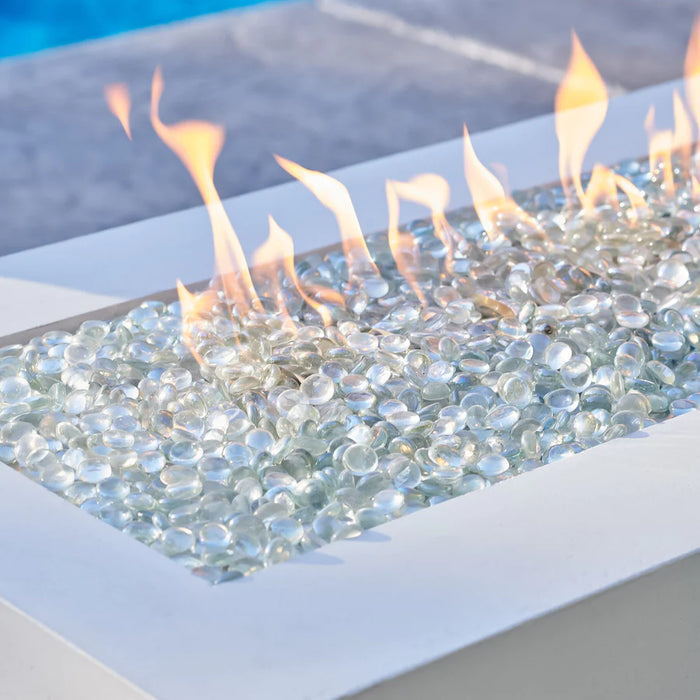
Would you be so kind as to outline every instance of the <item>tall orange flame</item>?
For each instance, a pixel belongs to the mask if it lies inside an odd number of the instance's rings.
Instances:
[[[585,155],[595,135],[603,124],[607,112],[608,100],[606,86],[593,62],[583,48],[575,32],[572,31],[572,52],[567,72],[556,93],[555,100],[555,125],[559,146],[559,166],[560,178],[567,195],[567,199],[571,204],[571,196],[568,185],[572,183],[580,202],[585,204],[585,196],[581,181],[581,174]]]
[[[697,127],[700,127],[700,14],[694,22],[687,48],[684,67],[685,87],[686,98],[690,107],[690,111]]]
[[[273,230],[270,216],[270,230],[269,235],[265,242],[256,249],[253,255],[253,270],[256,280],[263,279],[270,293],[285,327],[295,330],[296,326],[292,320],[284,301],[281,280],[282,274],[286,272],[285,259],[290,256],[293,262],[293,244],[291,238]]]
[[[447,253],[445,267],[449,270],[453,266],[455,233],[444,215],[450,198],[450,189],[446,180],[438,175],[429,173],[416,176],[407,182],[387,181],[386,186],[387,201],[389,213],[388,241],[399,272],[406,279],[421,303],[426,304],[426,298],[417,282],[415,273],[416,259],[415,241],[410,233],[400,233],[398,225],[399,219],[399,199],[415,202],[430,209],[434,231],[445,247]]]
[[[388,224],[387,235],[388,243],[399,273],[409,284],[421,304],[426,305],[428,300],[417,281],[416,274],[419,264],[418,253],[414,236],[410,233],[399,229],[400,198],[398,185],[403,184],[388,180],[385,187],[388,211]]]
[[[476,154],[466,124],[463,130],[464,170],[465,176],[472,198],[473,205],[485,231],[491,240],[495,240],[498,236],[497,225],[497,219],[500,214],[511,214],[521,221],[525,221],[534,228],[538,228],[537,223],[506,194],[502,184],[494,174],[481,163]]]
[[[369,252],[349,193],[346,187],[336,179],[322,172],[307,169],[300,165],[275,154],[275,159],[282,168],[308,188],[320,202],[334,214],[339,226],[344,253],[347,260],[351,283],[356,277],[369,276],[379,276],[379,272]]]
[[[132,140],[131,128],[129,119],[130,115],[131,102],[128,87],[125,83],[115,83],[106,85],[104,89],[105,99],[110,110],[120,122],[128,138]]]
[[[616,185],[628,198],[630,205],[629,215],[631,220],[636,221],[639,213],[644,210],[648,210],[648,206],[643,192],[630,181],[618,173],[615,173],[614,176]]]
[[[622,175],[601,164],[596,164],[592,170],[590,180],[585,192],[583,200],[583,210],[587,215],[592,215],[598,206],[605,203],[619,210],[619,201],[617,192],[618,188],[627,196],[630,206],[626,214],[631,221],[637,221],[640,212],[648,209],[643,192]]]
[[[663,178],[663,187],[667,196],[672,196],[675,192],[675,186],[673,172],[672,154],[674,137],[671,129],[658,130],[655,125],[655,109],[653,105],[649,109],[644,124],[649,140],[649,167],[652,172],[661,171]]]
[[[590,180],[585,192],[584,199],[584,210],[591,214],[594,208],[602,204],[606,204],[616,207],[619,205],[617,194],[617,185],[614,172],[601,164],[596,164],[591,173]]]
[[[258,265],[266,266],[273,271],[276,279],[280,279],[280,266],[286,277],[291,281],[301,298],[319,314],[325,327],[330,327],[333,323],[330,308],[313,297],[318,296],[328,303],[344,306],[343,296],[335,290],[314,285],[309,288],[310,294],[297,276],[294,263],[294,251],[292,238],[270,215],[268,219],[269,223],[269,235],[267,241],[256,251],[255,262],[257,272]],[[279,309],[283,317],[290,318],[286,309]]]
[[[182,282],[178,279],[176,282],[178,297],[180,302],[182,319],[182,331],[183,341],[195,358],[198,363],[202,364],[202,358],[197,349],[194,334],[195,327],[205,312],[209,309],[209,305],[204,296],[199,297],[188,290]]]
[[[163,141],[181,160],[191,175],[205,203],[212,227],[216,265],[216,281],[221,284],[228,303],[243,315],[253,308],[260,311],[261,306],[250,275],[243,251],[214,184],[213,179],[215,164],[224,144],[224,128],[209,122],[190,120],[166,126],[160,119],[159,107],[164,85],[160,69],[156,69],[153,77],[151,103],[151,122],[157,134]]]
[[[673,152],[678,154],[684,172],[688,172],[692,165],[692,149],[693,131],[691,121],[682,99],[677,90],[673,90],[673,99],[674,127],[672,142]]]

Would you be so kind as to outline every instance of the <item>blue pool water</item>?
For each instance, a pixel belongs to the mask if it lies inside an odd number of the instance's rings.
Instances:
[[[0,0],[0,57],[29,53],[52,47],[103,37],[127,31],[239,7],[262,3],[266,0]]]

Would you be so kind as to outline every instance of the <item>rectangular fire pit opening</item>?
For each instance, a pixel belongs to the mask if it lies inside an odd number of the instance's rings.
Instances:
[[[694,306],[699,215],[666,196],[663,171],[651,172],[643,159],[625,161],[614,172],[629,184],[631,194],[617,207],[603,197],[594,210],[566,209],[567,197],[558,184],[517,192],[510,210],[499,216],[496,235],[470,206],[367,237],[367,266],[354,279],[342,250],[332,246],[297,258],[294,276],[285,265],[252,269],[263,305],[246,318],[233,318],[221,292],[218,306],[199,313],[194,299],[212,297],[206,283],[195,284],[178,305],[173,290],[7,338],[3,356],[1,456],[4,461],[76,505],[179,562],[212,583],[233,579],[446,500],[486,487],[698,408],[700,307]]]
[[[206,529],[206,542],[197,527],[156,520],[161,531],[191,529],[195,542],[187,536],[165,540],[174,548],[192,545],[188,555],[173,554],[179,563],[147,548],[67,501],[36,485],[15,469],[0,468],[0,545],[8,562],[0,587],[3,604],[22,612],[12,624],[18,633],[4,655],[3,673],[19,687],[26,687],[26,660],[36,658],[36,646],[22,643],[24,632],[38,623],[43,634],[60,641],[67,653],[62,675],[73,669],[71,684],[79,677],[80,664],[91,658],[102,674],[107,669],[140,690],[161,697],[224,696],[234,687],[257,697],[327,697],[350,696],[373,686],[378,694],[391,692],[392,685],[376,685],[414,670],[411,680],[429,677],[430,662],[453,653],[470,654],[477,642],[519,626],[526,639],[532,626],[521,624],[543,615],[557,619],[570,615],[580,626],[589,624],[584,607],[570,605],[613,586],[639,610],[638,619],[644,619],[644,603],[625,582],[697,551],[697,499],[700,492],[700,476],[695,466],[698,413],[694,411],[659,425],[651,425],[659,416],[655,409],[632,439],[612,439],[594,449],[586,449],[561,461],[459,498],[447,499],[436,507],[417,508],[415,492],[434,504],[442,500],[442,494],[395,486],[396,473],[386,470],[386,447],[372,447],[377,457],[377,470],[365,476],[352,474],[352,482],[333,485],[332,499],[360,494],[369,504],[354,502],[353,513],[392,508],[392,498],[376,498],[383,491],[399,491],[404,499],[403,511],[419,511],[381,524],[353,540],[334,540],[335,524],[353,525],[346,512],[330,510],[320,515],[321,504],[297,507],[321,522],[279,517],[274,508],[285,501],[284,484],[267,482],[279,497],[271,513],[258,510],[269,503],[249,498],[252,512],[236,520],[216,512],[217,498],[211,498],[201,510],[215,524],[224,524],[231,537],[230,550],[226,539],[214,541],[221,528]],[[113,319],[114,312],[100,312],[107,302],[134,299],[122,309],[126,313],[141,297],[150,298],[179,278],[187,282],[203,278],[210,268],[210,253],[199,248],[206,225],[204,212],[191,211],[0,259],[0,273],[14,303],[0,322],[4,335],[66,315],[89,312],[91,318]],[[685,392],[692,387],[690,348],[683,363],[668,357],[652,341],[656,333],[680,333],[690,345],[691,324],[678,331],[654,327],[669,309],[650,310],[649,304],[658,292],[660,262],[681,262],[688,272],[690,284],[695,284],[692,236],[668,227],[677,217],[658,216],[662,230],[635,239],[637,246],[619,238],[615,230],[605,230],[605,251],[628,244],[632,253],[640,247],[650,255],[660,255],[651,275],[633,276],[633,283],[651,284],[652,297],[636,295],[649,319],[649,326],[619,332],[643,338],[646,345],[643,370],[634,378],[623,373],[635,371],[636,350],[618,355],[612,348],[627,341],[618,335],[600,353],[609,353],[614,370],[623,374],[625,394],[618,396],[619,382],[598,383],[607,389],[626,420],[640,405],[625,406],[624,401],[638,402],[638,393],[651,402],[648,381],[667,393],[669,408],[674,401],[694,402],[693,395],[678,396],[673,387],[680,381]],[[444,174],[453,192],[452,210],[468,203],[463,190],[462,143],[452,142],[345,170],[337,175],[352,194],[363,231],[379,231],[386,222],[384,183],[388,177],[407,182],[416,174],[428,170]],[[320,236],[335,230],[316,211],[300,186],[290,184],[262,193],[253,193],[226,204],[241,233],[246,255],[252,252],[254,236],[270,213],[293,234],[299,263],[324,241]],[[553,181],[557,159],[552,117],[546,117],[474,137],[475,149],[486,162],[508,162],[517,204],[525,205],[517,192],[537,183]],[[499,420],[492,410],[509,404],[501,398],[492,373],[521,373],[519,352],[526,350],[511,317],[488,305],[484,307],[494,340],[505,332],[513,336],[488,359],[489,371],[479,376],[482,348],[469,347],[467,356],[451,361],[455,373],[448,383],[464,395],[485,386],[498,396],[485,413],[470,411],[469,419]],[[609,119],[592,146],[593,162],[620,162],[644,150],[644,130],[630,130],[627,125],[641,123],[651,101],[657,105],[657,122],[670,121],[671,91],[679,85],[666,85],[620,98],[611,104]],[[595,287],[564,295],[564,302],[582,294],[596,297],[600,313],[605,312],[604,296],[632,294],[620,272],[645,262],[633,256],[603,275],[587,268],[584,231],[567,230],[576,240],[549,238],[568,257],[567,270],[582,267],[588,273],[568,278],[574,285],[604,278],[622,286],[612,291]],[[313,348],[322,342],[321,355],[337,347],[336,354],[321,361],[342,364],[349,351],[364,358],[369,355],[346,345],[351,332],[366,333],[368,328],[344,326],[343,342],[333,330],[325,331],[319,317],[305,307],[309,320],[296,338],[302,349],[290,359],[310,371],[321,367]],[[517,261],[507,275],[498,276],[487,266],[506,250],[497,245],[486,251],[466,277],[486,295],[501,301],[498,290],[506,289],[517,296],[521,288],[524,259],[535,254],[534,244],[539,238],[531,235],[523,245],[522,229],[517,232],[521,244],[510,251]],[[235,584],[205,586],[200,578],[190,575],[182,564],[194,565],[206,580],[222,580],[235,577],[258,566],[254,560],[261,548],[264,556],[284,558],[288,548],[263,550],[260,543],[282,538],[291,542],[298,532],[295,522],[320,540],[331,531],[332,542],[313,552],[293,557],[282,566],[272,566]],[[419,423],[431,422],[432,430],[422,437],[416,428],[401,429],[396,448],[418,437],[431,442],[426,448],[415,447],[411,463],[436,444],[452,448],[451,439],[464,437],[458,429],[452,435],[432,436],[436,424],[450,430],[456,415],[442,414],[444,400],[436,396],[427,401],[418,391],[421,404],[438,404],[437,416],[424,412]],[[116,446],[123,430],[132,424],[126,415],[110,415],[111,425],[101,424],[102,417],[90,418],[102,432],[81,431],[84,440],[91,439],[91,449],[104,447],[104,433],[114,446],[109,449],[122,458],[133,448]],[[278,478],[279,464],[255,463],[254,474],[233,471],[241,448],[236,447],[219,476],[232,469],[223,488],[231,490],[247,477],[263,485],[263,479]],[[344,424],[333,453],[349,440],[358,445],[373,445],[363,437],[394,415],[390,412],[379,421],[363,419],[376,408],[352,410],[364,425]],[[429,358],[428,369],[440,361],[431,345],[421,346],[425,326],[446,311],[429,295],[431,310],[427,317],[421,316],[406,333],[417,341],[412,350]],[[563,433],[571,420],[583,431],[592,424],[580,403],[590,386],[577,394],[580,406],[567,419],[556,418],[536,434],[542,456],[561,446],[550,444],[542,451],[545,430]],[[482,438],[477,444],[516,462],[508,448],[512,443],[513,425],[507,439],[503,439],[504,428],[480,427],[466,431]],[[314,440],[321,440],[304,421],[289,439],[307,441],[314,463],[308,481],[323,480],[325,455],[313,456]],[[46,414],[60,412],[39,403],[33,406],[36,415],[24,421],[47,442],[47,452],[56,456],[61,452],[51,437],[43,437],[50,420],[41,425]],[[564,317],[554,312],[554,328],[541,327],[540,333],[551,343],[570,341],[573,328],[565,326],[572,312],[567,306]],[[421,476],[421,488],[434,486],[428,479],[449,476],[449,451],[426,455],[439,468]],[[486,476],[478,467],[482,453],[463,470],[458,484],[500,481],[501,476]],[[538,360],[539,376],[533,388],[534,394],[563,371]],[[61,679],[46,664],[31,672],[60,695]],[[628,674],[620,671],[620,657],[616,655],[610,661],[611,686],[627,689]],[[129,333],[121,339],[136,342],[131,330],[150,324],[148,307],[131,316]],[[379,346],[368,362],[372,365],[388,351],[380,342],[393,333],[392,328],[370,331]],[[219,565],[216,559],[233,553],[249,555],[244,570]],[[674,626],[667,643],[681,652],[672,656],[679,669],[687,649]],[[380,245],[379,265],[393,285],[394,256]],[[656,658],[634,646],[634,667],[655,670]],[[174,382],[183,376],[177,373],[167,382],[158,381],[159,391],[176,392],[176,402],[188,394],[187,386],[178,390]],[[54,401],[61,399],[60,390],[51,387],[61,382],[41,380],[41,392],[32,385],[32,390]],[[154,522],[134,517],[125,525],[137,535],[148,535]],[[373,494],[363,494],[361,489],[371,486],[377,474],[390,479],[389,487]],[[460,230],[475,221],[472,215],[456,212],[446,217]],[[275,329],[255,339],[264,350],[280,340],[279,331]],[[129,502],[137,506],[149,505],[142,491],[130,484]],[[133,407],[126,392],[112,394],[116,384],[103,391],[103,396]],[[374,393],[353,385],[354,392],[342,393],[337,381],[332,399],[346,402],[351,393]],[[196,467],[172,464],[194,470],[204,489],[221,490]],[[112,502],[100,516],[110,518],[123,514],[112,492]],[[303,399],[284,410],[304,413],[310,405],[320,412],[324,404],[305,404]],[[438,345],[453,331],[450,327],[429,328]],[[404,304],[414,307],[415,292],[407,284],[402,291]],[[270,420],[270,412],[254,400],[258,423]],[[5,380],[18,360],[7,356],[1,360]],[[275,673],[260,673],[260,659],[274,659]],[[410,380],[421,373],[422,364],[404,362]],[[431,264],[445,265],[438,247],[429,247]],[[298,293],[285,282],[285,298],[300,305]],[[416,234],[436,246],[430,232],[415,224]],[[240,430],[239,413],[235,410],[228,417],[226,443],[231,422]],[[200,371],[195,360],[188,359],[183,363],[196,379]],[[60,342],[44,354],[52,361],[61,356]],[[670,365],[677,383],[663,384],[671,375],[653,362]],[[166,320],[168,334],[181,322],[175,313]],[[283,474],[304,466],[308,461],[289,461]],[[77,327],[61,322],[39,334]],[[408,222],[418,213],[416,208],[407,215],[402,205],[400,222]],[[120,475],[132,467],[117,462],[109,464]],[[197,415],[198,403],[188,396],[187,410]],[[562,274],[545,276],[557,290]],[[542,209],[551,196],[543,195],[534,209]],[[599,422],[605,408],[589,408]],[[30,287],[35,296],[19,296],[17,291]],[[458,366],[462,360],[470,361],[471,374]],[[85,263],[99,260],[99,275]],[[236,379],[252,376],[258,382],[257,373],[239,372]],[[465,287],[442,284],[467,296]],[[312,317],[318,331],[330,334],[322,339],[316,330],[310,330]],[[133,245],[138,245],[144,257],[133,257]],[[464,685],[470,681],[464,673],[454,676]],[[454,379],[462,373],[474,378],[464,382]],[[526,360],[528,368],[535,367],[534,345],[532,358]],[[627,212],[628,195],[618,193]],[[189,643],[193,630],[197,630],[197,645]],[[578,300],[587,314],[590,300]],[[227,543],[227,550],[217,554],[213,549]],[[603,355],[598,354],[591,361],[591,371]],[[353,375],[367,376],[369,369],[364,367]],[[483,407],[479,398],[466,409]],[[300,279],[307,274],[300,263],[297,268]],[[320,491],[311,489],[303,493],[314,498]],[[676,687],[670,670],[667,688]],[[156,480],[144,471],[140,481]],[[138,390],[139,378],[131,375],[131,382]],[[404,398],[394,397],[381,400],[398,400],[410,407]],[[670,256],[662,252],[667,243],[672,249]],[[523,413],[531,409],[516,407],[523,422]],[[648,378],[649,365],[659,373]],[[319,427],[333,421],[310,421]],[[577,345],[568,363],[577,360]],[[226,500],[230,507],[240,492]],[[109,370],[112,366],[105,362],[98,370]],[[402,372],[388,383],[406,378]],[[296,377],[291,371],[293,385],[305,376]],[[226,314],[218,327],[227,328]],[[244,438],[233,441],[249,448]],[[265,362],[254,367],[281,366]],[[669,445],[673,446],[673,461],[669,461]],[[379,307],[380,296],[368,305]],[[629,180],[634,180],[636,173],[626,171]],[[533,321],[526,321],[529,338]],[[218,383],[231,382],[231,377],[222,377]],[[688,301],[682,286],[679,296]],[[144,414],[152,414],[138,401]],[[471,321],[458,326],[463,332]],[[551,304],[544,315],[552,317]],[[471,334],[472,340],[488,334]],[[305,481],[303,471],[295,481]],[[439,293],[442,302],[453,302]],[[508,423],[508,412],[499,417]],[[674,593],[674,600],[688,598]],[[647,217],[639,211],[639,223]],[[72,688],[63,695],[74,697]],[[574,332],[575,343],[583,337]],[[176,515],[188,517],[186,509]],[[208,671],[192,673],[194,667]],[[107,482],[118,489],[121,483]],[[14,337],[22,343],[31,339]],[[381,310],[388,315],[389,304]]]

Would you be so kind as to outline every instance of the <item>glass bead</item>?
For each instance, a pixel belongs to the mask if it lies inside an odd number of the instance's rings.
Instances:
[[[566,303],[567,310],[574,316],[588,316],[593,315],[597,312],[599,304],[598,299],[594,296],[590,294],[580,294],[572,297]]]
[[[264,554],[266,562],[269,564],[281,563],[290,559],[293,555],[295,550],[290,542],[283,538],[279,537],[272,540],[266,546]]]
[[[510,467],[508,460],[504,456],[497,454],[488,454],[481,458],[477,463],[476,467],[480,474],[488,478],[496,477],[507,471]]]
[[[333,397],[335,388],[332,379],[325,375],[321,374],[315,374],[308,377],[301,383],[300,390],[311,405],[318,405],[326,403]]]
[[[97,492],[99,496],[109,501],[123,501],[129,494],[131,490],[128,483],[118,477],[111,476],[99,482],[97,486]]]
[[[461,495],[475,491],[481,490],[487,486],[487,481],[482,477],[476,474],[465,474],[462,478],[459,484],[453,488],[455,495]]]
[[[225,459],[221,457],[209,456],[205,456],[197,463],[197,470],[204,481],[217,482],[215,483],[226,484],[229,480],[232,473],[232,468],[229,462]]]
[[[686,266],[683,262],[676,260],[668,260],[659,263],[656,270],[659,281],[666,284],[672,289],[677,289],[687,284],[690,278],[688,270]]]
[[[683,337],[680,333],[672,332],[657,332],[652,335],[651,341],[654,347],[661,352],[669,354],[676,353],[683,348],[685,341]]]
[[[347,338],[347,344],[349,348],[361,353],[371,353],[378,349],[379,345],[378,338],[368,333],[358,332],[350,334]]]
[[[92,484],[96,484],[108,478],[112,475],[112,468],[109,460],[103,457],[91,457],[83,460],[78,466],[76,472],[76,477],[80,480]]]
[[[444,361],[438,361],[429,366],[426,373],[426,379],[429,381],[443,383],[449,382],[454,374],[454,368],[451,363]]]
[[[47,450],[49,446],[47,440],[38,434],[33,432],[28,432],[18,439],[15,445],[15,455],[17,462],[20,466],[26,466],[29,457],[35,450]]]
[[[620,311],[615,314],[615,319],[620,326],[631,329],[640,329],[645,327],[650,323],[650,318],[648,314],[642,311]]]
[[[349,374],[341,379],[339,383],[341,391],[346,394],[364,391],[369,388],[369,382],[365,376],[353,374]]]
[[[26,400],[31,394],[31,388],[28,381],[22,377],[18,376],[4,378],[0,382],[0,401],[12,404],[16,404]]]
[[[373,449],[365,445],[357,444],[348,447],[343,454],[343,464],[345,468],[353,474],[360,476],[371,473],[376,470],[378,463],[377,455]]]
[[[560,370],[562,381],[565,388],[579,393],[586,389],[592,381],[592,374],[590,366],[583,358],[574,358],[562,366]]]
[[[387,418],[388,421],[398,429],[404,431],[415,427],[420,423],[420,418],[416,413],[409,411],[397,411],[390,414]]]
[[[196,496],[202,491],[202,483],[196,471],[190,467],[174,465],[165,467],[160,473],[160,478],[165,486],[165,492],[168,497],[181,500],[187,500]]]
[[[544,351],[544,361],[551,369],[558,370],[572,358],[573,354],[571,346],[563,342],[557,341],[550,344]]]
[[[190,467],[195,465],[203,455],[203,450],[200,443],[188,440],[182,440],[173,443],[168,451],[168,458],[173,464]]]
[[[178,391],[182,391],[191,386],[193,380],[191,374],[188,369],[177,367],[170,367],[163,372],[160,377],[161,384],[166,385],[171,385]]]
[[[460,371],[470,374],[473,374],[478,376],[487,374],[490,370],[488,362],[476,359],[464,359],[459,362],[459,367]]]
[[[376,494],[372,499],[372,506],[380,512],[393,515],[400,511],[404,504],[404,497],[401,492],[393,489],[385,489]]]
[[[149,474],[158,474],[164,467],[166,463],[166,459],[164,454],[157,450],[151,450],[144,452],[139,456],[138,461],[143,471]]]
[[[145,544],[150,545],[157,541],[162,531],[156,526],[151,523],[136,521],[138,522],[130,522],[124,527],[123,531],[128,535]]]
[[[638,377],[642,370],[645,359],[644,352],[639,345],[633,342],[624,342],[618,348],[615,355],[614,366],[623,376],[633,378]]]
[[[198,535],[198,539],[203,547],[210,551],[221,551],[226,549],[231,542],[231,534],[227,528],[222,524],[218,523],[206,523],[199,528]]]
[[[75,480],[75,474],[74,470],[57,462],[56,466],[44,469],[40,475],[40,479],[42,484],[51,491],[59,492],[63,491],[72,486]]]
[[[376,396],[367,392],[352,392],[346,396],[346,404],[348,408],[354,411],[364,411],[369,409],[376,403]]]
[[[569,389],[558,389],[548,393],[544,398],[546,405],[556,413],[563,411],[571,413],[579,406],[579,397],[577,393]]]
[[[195,542],[195,537],[190,529],[179,527],[171,527],[164,531],[161,536],[161,543],[163,551],[169,556],[172,556],[190,551],[194,548]]]
[[[122,430],[111,429],[106,431],[102,435],[102,441],[105,446],[114,449],[121,449],[130,448],[134,443],[134,438],[133,434]]]
[[[513,427],[520,417],[520,411],[514,406],[504,405],[493,408],[485,417],[485,425],[496,430],[508,430]]]
[[[298,544],[301,540],[304,533],[303,527],[298,521],[293,518],[281,518],[273,520],[270,524],[270,532],[276,537],[281,537],[293,544]]]
[[[99,511],[99,517],[104,521],[114,527],[122,529],[131,522],[133,516],[128,508],[119,504],[116,503],[103,506]]]

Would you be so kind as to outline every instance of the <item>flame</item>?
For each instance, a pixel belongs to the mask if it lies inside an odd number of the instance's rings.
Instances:
[[[625,177],[601,164],[596,164],[592,170],[590,180],[583,199],[583,211],[589,215],[593,214],[596,208],[602,204],[607,204],[619,210],[618,188],[628,197],[630,205],[627,215],[631,221],[636,221],[639,216],[639,212],[648,208],[645,200],[644,193]]]
[[[673,151],[679,154],[680,160],[685,172],[690,168],[692,155],[692,142],[693,134],[691,121],[682,99],[676,89],[673,93],[674,128],[672,142]]]
[[[451,238],[447,232],[449,225],[444,217],[445,197],[449,198],[449,189],[447,183],[440,176],[427,174],[418,176],[408,182],[386,181],[386,192],[389,220],[387,234],[388,242],[399,273],[406,279],[422,305],[427,305],[427,299],[416,278],[416,270],[418,266],[418,252],[413,234],[399,231],[399,218],[400,198],[420,203],[430,208],[436,233],[440,236],[447,248],[449,257],[452,251]]]
[[[586,152],[595,135],[603,124],[607,112],[608,98],[605,84],[594,64],[581,45],[576,33],[572,31],[572,52],[566,74],[558,88],[555,98],[555,125],[559,146],[559,166],[560,178],[567,195],[567,200],[571,203],[568,183],[572,183],[580,202],[585,205],[585,195],[581,181],[581,173]]]
[[[181,160],[194,180],[207,208],[212,227],[216,265],[215,279],[221,284],[229,304],[244,315],[251,309],[262,310],[251,278],[242,248],[215,187],[213,178],[215,163],[223,147],[225,135],[223,127],[208,122],[191,120],[165,126],[159,116],[159,105],[164,86],[161,71],[157,68],[153,77],[151,103],[151,121],[156,132],[161,139]]]
[[[200,297],[190,292],[179,279],[176,282],[177,292],[181,307],[182,323],[183,328],[182,331],[183,341],[199,364],[202,364],[202,358],[196,348],[196,344],[194,338],[194,332],[197,322],[201,320],[203,314],[208,308],[208,303],[205,309],[204,298],[204,294]]]
[[[662,171],[663,175],[663,187],[667,195],[674,196],[676,189],[674,179],[673,154],[677,153],[683,170],[686,174],[690,171],[692,164],[692,146],[693,132],[691,120],[679,93],[674,89],[673,97],[674,129],[657,130],[655,123],[655,107],[651,105],[644,123],[649,139],[649,165],[652,172]],[[691,186],[696,192],[694,175],[691,179]]]
[[[617,184],[615,180],[615,173],[608,168],[600,164],[596,164],[592,170],[590,180],[584,196],[584,209],[590,213],[594,208],[603,204],[608,204],[616,208],[619,204],[617,194]]]
[[[286,258],[291,257],[293,262],[293,244],[291,238],[280,230],[273,230],[272,221],[270,216],[270,227],[268,239],[257,248],[253,255],[254,272],[256,279],[261,278],[265,281],[274,301],[285,328],[297,329],[290,316],[284,301],[280,279],[282,273],[286,271]]]
[[[489,165],[491,171],[498,180],[503,189],[504,193],[510,194],[509,173],[507,167],[504,163],[492,162]]]
[[[453,254],[454,231],[447,221],[444,213],[449,202],[450,192],[449,186],[446,180],[437,174],[421,174],[406,182],[388,181],[387,188],[392,190],[399,197],[423,205],[430,210],[435,232],[447,249],[447,267],[451,265]],[[392,206],[390,204],[390,229],[395,229],[390,233],[395,243],[398,230],[398,210],[391,212]]]
[[[104,89],[105,99],[110,110],[114,114],[121,124],[128,138],[132,141],[132,137],[129,118],[130,113],[131,103],[128,87],[125,83],[116,83],[106,85]]]
[[[474,208],[489,238],[494,241],[497,237],[497,218],[499,214],[510,214],[538,229],[537,223],[506,194],[503,186],[496,176],[481,163],[476,154],[466,124],[463,129],[464,170],[465,176],[472,198]]]
[[[307,291],[297,276],[294,264],[294,251],[292,237],[269,215],[268,219],[269,223],[269,235],[267,241],[256,250],[255,258],[256,272],[259,265],[266,266],[273,276],[271,286],[277,295],[281,305],[280,312],[283,318],[287,319],[293,325],[281,298],[279,281],[281,270],[292,283],[303,300],[319,314],[325,327],[333,325],[333,320],[330,309],[311,295]],[[328,303],[344,306],[344,300],[341,294],[334,290],[315,285],[310,288],[314,296],[319,296]]]
[[[672,196],[675,192],[675,186],[673,174],[672,152],[674,141],[674,135],[671,129],[657,130],[655,123],[655,109],[653,105],[649,108],[644,124],[649,140],[649,167],[652,172],[662,171],[663,177],[663,187],[667,195]]]
[[[308,188],[321,203],[333,212],[336,218],[340,231],[344,253],[347,260],[350,280],[365,276],[381,276],[369,252],[351,199],[347,188],[337,180],[321,172],[311,170],[275,154],[275,159],[282,168]]]
[[[700,126],[700,14],[694,22],[687,48],[684,67],[685,87],[686,98],[688,102],[692,116],[697,126]]]
[[[627,179],[618,173],[614,173],[615,183],[620,190],[622,190],[629,200],[630,205],[629,216],[632,221],[636,221],[638,217],[638,213],[643,210],[648,210],[648,206],[643,192]]]

